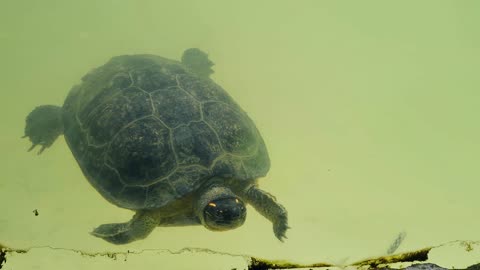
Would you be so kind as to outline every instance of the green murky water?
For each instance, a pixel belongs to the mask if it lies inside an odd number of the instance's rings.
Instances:
[[[473,1],[241,1],[91,1],[17,1],[0,1],[0,114],[1,120],[0,243],[15,248],[46,246],[91,252],[123,252],[149,249],[177,251],[187,247],[203,248],[222,252],[301,262],[351,262],[371,256],[384,255],[396,236],[403,230],[407,235],[397,252],[419,249],[453,240],[479,240],[479,178],[480,128],[478,121],[480,102],[478,10],[480,5]],[[109,204],[87,183],[62,136],[41,155],[26,151],[30,145],[22,136],[27,114],[38,104],[61,105],[70,89],[86,73],[116,55],[146,53],[178,60],[185,48],[197,47],[207,52],[215,64],[212,78],[229,92],[256,123],[268,147],[272,164],[270,172],[261,182],[261,187],[275,195],[289,212],[291,230],[285,243],[281,243],[273,236],[271,224],[250,207],[246,224],[233,231],[215,233],[201,227],[157,228],[147,239],[124,246],[114,246],[87,234],[101,223],[128,221],[132,213]],[[237,257],[207,255],[201,252],[174,256],[163,252],[161,266],[170,269],[235,269]],[[95,269],[96,256],[77,263],[74,259],[57,265],[48,259],[56,250],[39,249],[39,266],[78,269]],[[120,265],[152,266],[154,258],[138,256]]]

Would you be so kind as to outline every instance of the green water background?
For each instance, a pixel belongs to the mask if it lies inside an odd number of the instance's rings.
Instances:
[[[0,117],[1,123],[0,242],[19,248],[44,245],[86,250],[115,250],[157,248],[179,249],[192,246],[272,258],[288,258],[303,262],[352,260],[384,253],[399,231],[408,232],[400,252],[458,239],[480,239],[479,155],[480,151],[478,117],[480,110],[479,42],[479,1],[248,1],[107,1],[1,0],[0,5]],[[272,162],[271,172],[260,184],[289,209],[291,229],[284,245],[275,239],[270,224],[250,207],[245,226],[233,231],[216,234],[199,227],[157,229],[146,239],[124,247],[116,247],[88,235],[91,229],[102,223],[123,222],[131,218],[131,212],[117,208],[104,200],[85,180],[62,137],[40,156],[25,152],[31,144],[26,140],[21,140],[26,116],[36,105],[47,104],[61,105],[69,90],[85,73],[116,55],[147,53],[178,59],[185,48],[198,47],[208,52],[215,65],[213,79],[227,90],[255,121],[268,146]],[[31,212],[38,208],[39,217]]]

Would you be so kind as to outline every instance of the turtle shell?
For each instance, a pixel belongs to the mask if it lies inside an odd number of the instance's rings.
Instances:
[[[194,192],[211,177],[216,176],[243,181],[265,176],[269,169],[270,163],[265,144],[253,122],[247,115],[225,91],[211,80],[198,77],[179,62],[152,55],[115,56],[104,65],[84,76],[80,84],[72,88],[63,106],[64,132],[65,138],[84,175],[103,197],[117,206],[133,210],[158,208]]]

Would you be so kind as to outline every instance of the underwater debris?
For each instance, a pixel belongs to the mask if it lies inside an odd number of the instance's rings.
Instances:
[[[36,217],[37,215],[38,217],[39,213],[38,210],[36,209],[32,211]]]
[[[466,270],[480,270],[480,263],[473,265],[466,268]]]
[[[459,244],[464,247],[467,252],[469,252],[473,250],[473,249],[472,245],[475,244],[474,242],[470,241],[463,241]]]
[[[8,257],[14,253],[28,253],[34,249],[45,252],[52,251],[67,252],[95,258],[100,256],[115,261],[122,257],[123,261],[131,260],[133,262],[138,261],[138,256],[157,256],[162,254],[167,255],[186,255],[190,259],[192,254],[221,256],[236,257],[236,263],[225,269],[247,270],[288,269],[323,269],[327,270],[331,268],[369,270],[373,269],[392,270],[432,270],[455,269],[480,270],[480,264],[474,259],[479,257],[474,254],[474,250],[480,242],[466,241],[453,241],[439,245],[411,252],[368,259],[350,264],[335,264],[323,263],[305,264],[295,263],[284,260],[268,260],[249,255],[235,254],[202,248],[185,248],[175,251],[164,249],[148,249],[135,251],[129,250],[125,252],[92,252],[73,249],[42,246],[30,247],[26,249],[16,249],[0,244],[0,269],[6,265]],[[456,250],[446,250],[450,252],[456,252],[459,248],[475,260],[470,261],[476,264],[466,267],[465,265],[461,268],[451,265],[447,268],[441,266],[439,261],[433,262],[429,255],[435,257],[435,254],[430,253],[433,249],[442,248],[439,252],[444,252],[444,248],[450,248],[453,246]],[[15,262],[23,262],[22,257],[17,256],[14,260],[8,261],[10,269],[16,269]],[[120,264],[124,267],[130,267],[131,265]],[[27,257],[27,261],[32,258]],[[47,267],[41,269],[51,269]],[[45,256],[44,252],[41,256]],[[214,257],[214,261],[218,257]]]
[[[444,268],[439,266],[435,264],[429,263],[426,263],[422,264],[413,264],[413,265],[406,268],[404,269],[409,270],[445,270],[448,268]]]
[[[3,247],[0,247],[0,270],[5,262],[6,264],[6,251],[4,251]]]
[[[395,255],[385,256],[377,258],[369,259],[354,263],[352,266],[368,266],[371,268],[375,268],[380,265],[390,264],[395,263],[401,262],[405,262],[424,261],[428,260],[428,254],[432,248],[426,248],[421,250],[410,252]]]
[[[21,249],[12,249],[5,246],[0,243],[0,270],[6,264],[7,260],[7,254],[12,252],[19,253],[25,253],[28,251]]]
[[[250,263],[248,267],[248,270],[259,270],[282,269],[288,269],[309,268],[328,267],[332,267],[335,265],[324,263],[318,263],[306,265],[299,264],[293,263],[286,261],[277,260],[273,261],[251,257],[250,259]]]
[[[388,249],[387,252],[388,255],[393,254],[399,247],[405,238],[406,237],[406,233],[407,232],[403,231],[401,232],[400,232],[396,239],[394,241]]]

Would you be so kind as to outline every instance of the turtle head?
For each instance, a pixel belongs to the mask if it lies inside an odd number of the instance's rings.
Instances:
[[[210,60],[209,60],[208,56],[209,55],[197,48],[191,48],[186,50],[185,50],[181,58],[181,62],[195,73],[201,77],[208,78],[214,72],[211,67],[215,64]]]
[[[234,229],[240,226],[245,222],[246,216],[246,209],[245,205],[239,198],[233,197],[226,197],[213,200],[207,204],[207,205],[204,209],[204,219],[205,225],[208,229],[216,231],[222,231],[227,230]]]
[[[233,193],[230,189],[223,187],[213,187],[206,191],[199,199],[196,206],[196,211],[195,211],[201,222],[207,229],[214,231],[224,231],[234,229],[242,225],[246,219],[246,207],[243,201]]]

